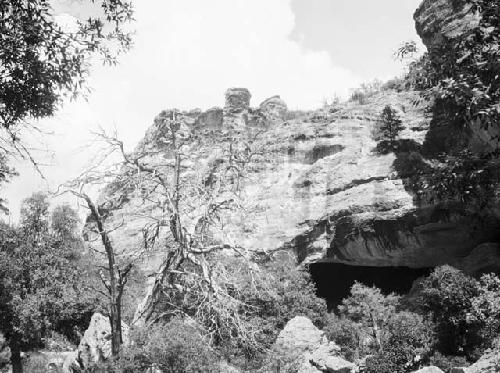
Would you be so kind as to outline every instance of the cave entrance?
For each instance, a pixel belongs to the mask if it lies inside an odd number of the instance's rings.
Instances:
[[[402,295],[408,293],[411,288],[414,281],[418,278],[429,275],[433,268],[386,267],[374,267],[356,266],[334,263],[314,263],[309,265],[309,271],[316,286],[318,296],[326,300],[328,305],[329,310],[336,309],[343,299],[349,295],[350,289],[356,280],[361,283],[370,286],[375,286],[381,289],[384,294],[388,294],[392,292]]]

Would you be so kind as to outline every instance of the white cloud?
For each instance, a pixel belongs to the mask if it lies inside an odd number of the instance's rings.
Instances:
[[[45,122],[59,134],[47,140],[48,145],[56,151],[56,166],[45,170],[51,187],[76,174],[89,156],[83,152],[74,151],[89,139],[88,133],[98,125],[106,127],[116,126],[129,147],[133,146],[143,135],[157,113],[162,109],[175,107],[180,109],[201,108],[224,105],[224,89],[234,86],[248,87],[253,95],[252,104],[256,106],[262,99],[279,93],[292,108],[317,108],[323,100],[337,94],[346,95],[349,90],[360,82],[349,70],[336,66],[329,53],[304,50],[296,41],[289,40],[295,21],[289,0],[135,0],[136,35],[134,49],[122,57],[120,64],[114,67],[95,66],[90,82],[93,91],[88,100],[66,105],[58,116]],[[42,185],[35,174],[23,167],[21,176],[8,187],[7,197],[14,212],[18,209],[19,200]]]

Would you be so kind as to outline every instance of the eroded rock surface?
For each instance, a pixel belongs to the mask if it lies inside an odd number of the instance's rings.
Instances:
[[[418,202],[406,179],[400,177],[395,167],[396,154],[377,154],[372,132],[380,112],[389,102],[400,114],[405,127],[400,136],[409,147],[419,147],[424,142],[429,120],[425,113],[425,107],[413,105],[419,94],[411,92],[384,92],[369,99],[366,105],[348,103],[334,112],[322,110],[302,113],[256,129],[251,141],[245,142],[253,153],[238,191],[242,209],[229,211],[220,217],[225,229],[212,231],[214,241],[238,245],[246,249],[271,252],[282,250],[294,251],[300,262],[328,261],[353,265],[428,267],[448,263],[472,272],[500,267],[499,255],[494,255],[500,227],[496,218],[478,219],[468,206],[456,201],[440,203],[431,200]],[[246,126],[235,128],[232,119],[227,123],[225,115],[221,125],[198,125],[210,115],[185,111],[178,116],[182,123],[180,130],[187,141],[182,162],[183,175],[193,181],[210,182],[210,174],[217,166],[230,144],[254,127]],[[148,222],[146,216],[159,216],[154,207],[142,198],[140,191],[117,192],[111,185],[102,199],[119,201],[122,207],[109,217],[111,226],[120,226],[113,234],[113,240],[119,249],[134,250],[142,244],[142,229]],[[148,162],[173,165],[172,154],[166,149],[158,153],[162,131],[160,121],[155,121],[139,146],[152,150],[155,155]],[[240,110],[246,110],[250,94],[238,90],[229,102]],[[142,268],[156,270],[163,254],[152,249]]]

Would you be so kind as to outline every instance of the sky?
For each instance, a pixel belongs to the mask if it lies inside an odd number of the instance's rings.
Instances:
[[[54,190],[58,185],[79,174],[93,156],[94,149],[88,146],[92,138],[91,132],[99,128],[116,129],[128,149],[133,149],[160,110],[169,108],[186,109],[199,108],[204,109],[224,105],[224,91],[230,87],[247,87],[252,94],[251,105],[256,106],[267,97],[279,94],[291,109],[311,109],[336,96],[344,97],[362,82],[378,78],[383,80],[402,74],[404,65],[393,58],[394,52],[403,41],[418,40],[411,17],[421,0],[256,0],[135,0],[134,48],[121,58],[118,66],[104,67],[97,60],[92,69],[89,84],[92,90],[86,99],[64,103],[56,116],[36,123],[49,134],[26,137],[36,147],[51,150],[36,153],[39,161],[48,165],[42,168],[45,180],[41,178],[28,162],[15,162],[19,175],[0,192],[7,199],[11,214],[8,220],[17,221],[21,200],[37,190]],[[60,23],[71,24],[74,18],[88,15],[87,0],[54,0],[54,8]]]

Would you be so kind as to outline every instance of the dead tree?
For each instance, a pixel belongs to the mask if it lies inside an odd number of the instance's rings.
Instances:
[[[156,243],[167,230],[169,238],[164,244],[164,257],[145,298],[138,308],[134,320],[134,325],[143,325],[154,320],[157,302],[165,290],[176,288],[179,275],[186,274],[182,266],[189,264],[196,269],[196,277],[207,303],[219,302],[237,304],[225,288],[220,286],[214,278],[211,264],[207,258],[210,254],[224,250],[231,250],[237,255],[247,257],[237,245],[210,239],[210,231],[218,222],[223,211],[238,208],[238,196],[241,180],[245,174],[245,169],[256,153],[251,149],[251,145],[262,130],[250,129],[244,134],[237,134],[220,142],[220,155],[210,166],[202,181],[195,181],[183,174],[183,161],[188,158],[189,145],[192,140],[185,125],[177,116],[176,111],[160,114],[156,121],[156,132],[153,137],[154,147],[144,141],[133,153],[127,153],[116,134],[108,135],[104,131],[97,134],[99,140],[106,148],[101,159],[88,171],[71,183],[73,193],[84,200],[95,224],[108,258],[109,283],[104,283],[109,294],[111,313],[120,318],[119,308],[113,307],[119,304],[130,266],[119,270],[111,259],[114,251],[108,231],[104,228],[105,218],[86,194],[75,192],[75,185],[86,185],[110,181],[121,188],[124,194],[143,189],[142,198],[160,213],[146,217],[151,221],[143,228],[144,244],[138,251],[143,252]],[[106,209],[119,209],[123,202],[119,196]],[[226,317],[239,328],[238,314],[231,314]],[[103,167],[107,159],[117,156],[120,160]],[[157,161],[167,154],[167,159],[162,163]],[[189,219],[193,223],[188,227],[186,223]],[[224,307],[216,307],[225,313]],[[117,336],[116,343],[122,339]]]
[[[119,353],[121,345],[123,344],[122,327],[122,301],[124,290],[134,263],[130,262],[120,266],[117,262],[117,255],[110,238],[109,231],[105,229],[104,219],[99,210],[99,208],[87,194],[81,191],[70,190],[71,193],[76,196],[84,202],[89,211],[89,221],[93,224],[104,249],[105,261],[106,265],[98,265],[99,269],[98,273],[101,281],[106,291],[105,294],[108,300],[108,313],[111,329],[111,337],[112,355],[115,356]]]

